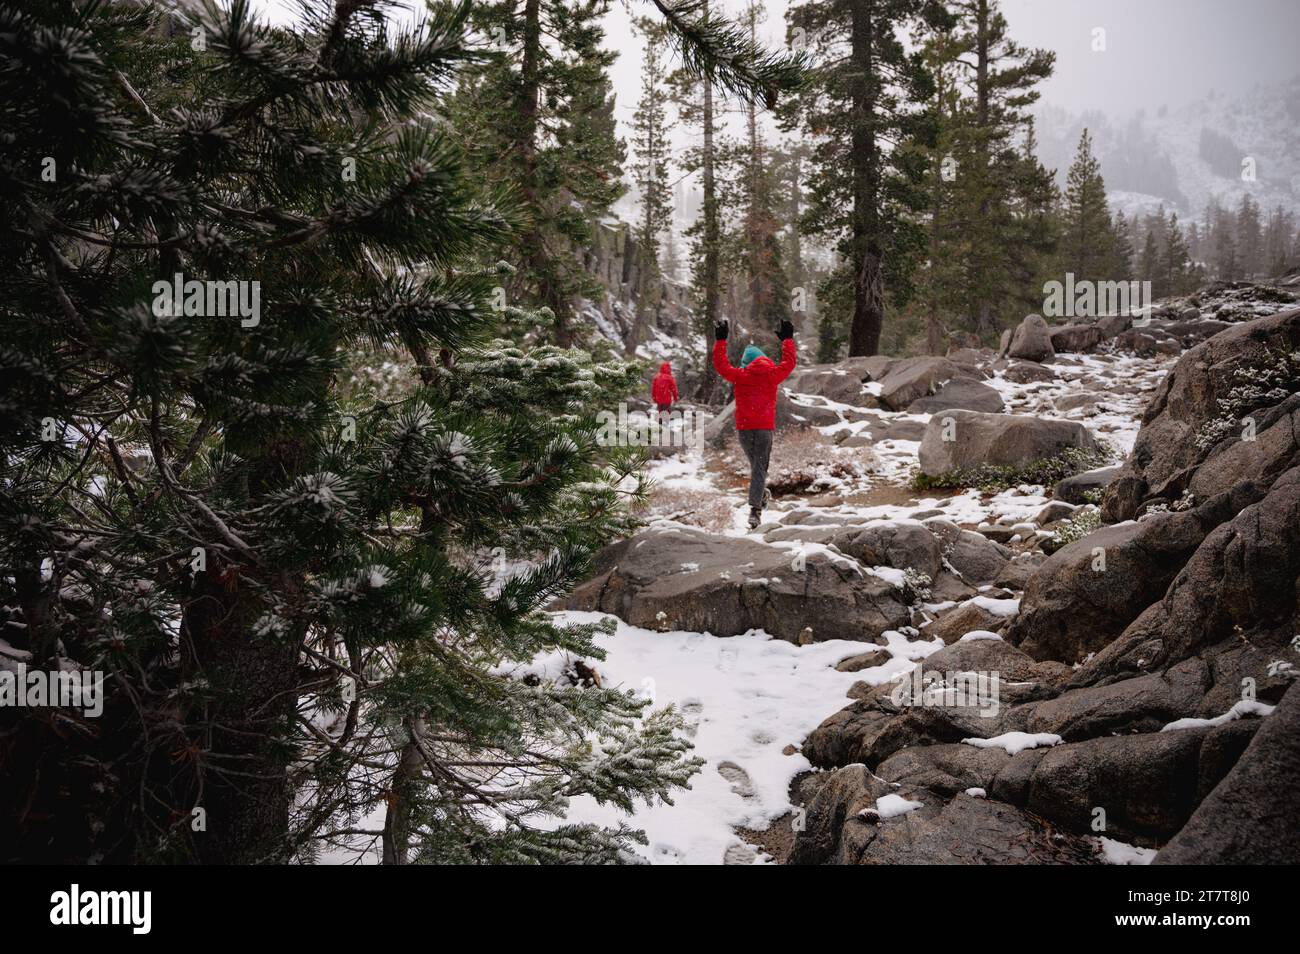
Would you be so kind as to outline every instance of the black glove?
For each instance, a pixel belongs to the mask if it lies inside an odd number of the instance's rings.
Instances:
[[[715,340],[719,341],[723,341],[727,340],[729,333],[729,322],[724,320],[715,324],[714,334],[715,332]]]
[[[784,319],[781,323],[776,336],[782,341],[792,339],[794,335],[794,327],[790,321]]]

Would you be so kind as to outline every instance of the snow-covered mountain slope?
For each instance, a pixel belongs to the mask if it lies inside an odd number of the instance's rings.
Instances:
[[[1257,87],[1244,95],[1212,95],[1180,107],[1139,114],[1120,122],[1097,113],[1074,114],[1044,103],[1035,114],[1040,159],[1063,181],[1083,128],[1090,129],[1112,199],[1143,195],[1178,211],[1181,217],[1199,219],[1212,196],[1226,206],[1235,206],[1248,191],[1265,211],[1279,205],[1287,209],[1300,209],[1300,79],[1300,75],[1286,83]],[[1242,161],[1253,160],[1255,179],[1242,179]]]

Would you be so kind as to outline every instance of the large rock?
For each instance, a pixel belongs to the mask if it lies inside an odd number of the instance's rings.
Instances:
[[[1003,371],[1003,375],[1006,380],[1019,384],[1043,383],[1057,380],[1057,373],[1050,367],[1046,367],[1029,361],[1015,361]]]
[[[939,538],[924,526],[912,523],[886,523],[864,528],[848,527],[834,533],[829,539],[838,550],[852,557],[865,566],[884,566],[900,569],[912,568],[934,579],[942,568],[943,554]]]
[[[1188,512],[1157,514],[1141,521],[1105,526],[1057,551],[1028,579],[1019,613],[1008,638],[1036,659],[1051,659],[1072,663],[1106,647],[1162,595],[1209,532],[1252,500],[1249,493],[1223,494]]]
[[[895,790],[860,766],[851,766],[822,777],[814,777],[806,787],[813,790],[806,804],[806,824],[796,835],[789,864],[1052,864],[1096,862],[1096,848],[1085,839],[1057,832],[1037,818],[1010,805],[958,793],[950,802],[930,789],[907,785]],[[891,817],[880,817],[876,800],[884,795],[897,795],[919,807]]]
[[[1219,493],[1245,477],[1266,485],[1295,462],[1300,434],[1300,395],[1248,413],[1254,422],[1254,440],[1243,440],[1243,434],[1249,435],[1241,421],[1234,421],[1215,444],[1198,443],[1198,436],[1209,433],[1208,426],[1223,415],[1219,402],[1243,383],[1239,371],[1249,378],[1251,370],[1267,361],[1269,351],[1300,349],[1300,308],[1240,324],[1219,333],[1184,354],[1164,378],[1143,413],[1142,424],[1131,455],[1108,490],[1102,509],[1108,522],[1129,519],[1150,499],[1176,500],[1188,489],[1200,499]]]
[[[1050,329],[1050,343],[1055,352],[1082,353],[1090,351],[1102,342],[1106,336],[1096,324],[1084,323],[1086,324],[1071,324]]]
[[[1004,409],[1004,403],[1000,394],[992,388],[980,382],[964,378],[959,378],[950,381],[934,394],[914,401],[907,409],[909,413],[920,414],[952,409],[961,409],[993,413],[1001,413]]]
[[[1035,706],[1029,722],[1031,732],[1058,734],[1067,741],[1078,741],[1110,734],[1125,734],[1135,732],[1156,732],[1172,721],[1196,715],[1210,683],[1208,668],[1202,661],[1193,658],[1164,673],[1153,673],[1105,685],[1072,690]]]
[[[872,369],[879,371],[888,366],[866,358],[850,358],[837,363],[798,367],[784,382],[785,389],[793,393],[817,395],[839,403],[856,406],[871,406],[874,400],[869,403],[865,400],[864,383],[873,379]]]
[[[1079,505],[1089,502],[1088,497],[1098,491],[1103,491],[1118,475],[1120,471],[1119,465],[1086,471],[1065,478],[1057,483],[1053,490],[1053,498],[1067,503]]]
[[[1138,838],[1166,839],[1178,831],[1194,811],[1199,777],[1199,748],[1208,730],[1203,728],[1148,734],[1106,737],[1053,747],[1044,755],[1030,778],[1028,810],[1076,831],[1090,831],[1098,808],[1105,812],[1105,835],[1123,840]]]
[[[1011,358],[1039,362],[1051,360],[1055,355],[1050,328],[1042,317],[1035,313],[1027,316],[1013,332],[1007,352]]]
[[[979,533],[961,528],[950,521],[940,518],[933,518],[925,521],[925,526],[940,538],[947,563],[967,584],[978,586],[994,582],[1011,558],[1011,550]]]
[[[921,356],[894,361],[879,381],[880,387],[879,400],[885,408],[896,411],[904,410],[917,400],[936,393],[947,383],[955,379],[966,379],[977,380],[983,375],[968,365],[962,365],[943,357]]]
[[[567,608],[608,612],[636,626],[659,630],[685,630],[729,637],[760,627],[778,638],[794,641],[805,627],[812,627],[815,639],[869,640],[906,624],[910,613],[896,588],[875,576],[861,573],[851,560],[819,552],[803,556],[801,571],[794,568],[795,551],[747,539],[716,535],[689,529],[655,527],[602,550],[596,561],[599,575],[576,589],[565,601]]]
[[[919,461],[922,472],[932,476],[955,470],[973,468],[984,465],[1022,467],[1039,460],[1053,457],[1070,448],[1094,452],[1098,446],[1090,431],[1081,423],[1024,416],[953,410],[933,415],[927,426],[919,452]],[[945,441],[945,435],[955,438]]]
[[[1208,795],[1180,831],[1157,855],[1155,864],[1295,864],[1300,858],[1300,815],[1295,802],[1295,785],[1300,776],[1300,683],[1291,687],[1273,714],[1267,717],[1227,776]]]

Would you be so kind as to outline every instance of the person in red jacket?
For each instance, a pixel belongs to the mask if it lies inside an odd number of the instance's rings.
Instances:
[[[664,415],[679,398],[676,382],[669,362],[663,362],[652,382],[652,399],[657,407],[661,420],[664,420]]]
[[[765,497],[765,485],[772,446],[778,385],[795,369],[797,359],[791,322],[783,320],[777,333],[781,343],[781,361],[777,365],[753,344],[746,348],[739,368],[730,365],[727,354],[728,321],[715,325],[715,343],[712,356],[713,366],[721,377],[735,386],[735,425],[739,442],[752,467],[748,495],[750,510],[748,525],[752,530],[760,524]]]

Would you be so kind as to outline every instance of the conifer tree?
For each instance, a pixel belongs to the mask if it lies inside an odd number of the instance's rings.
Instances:
[[[673,198],[669,179],[672,123],[667,112],[667,73],[665,61],[666,29],[660,22],[640,17],[633,24],[645,41],[641,74],[641,92],[631,124],[634,157],[633,178],[639,193],[640,211],[635,231],[639,270],[635,321],[627,345],[628,353],[633,354],[640,343],[646,326],[659,307],[662,276],[660,253],[661,238],[672,226]]]
[[[99,718],[3,708],[0,729],[14,767],[0,787],[0,843],[21,860],[274,862],[372,846],[386,861],[533,862],[626,860],[637,832],[564,822],[567,801],[582,794],[627,810],[635,800],[664,800],[697,769],[674,713],[592,680],[564,660],[599,657],[593,626],[567,626],[541,610],[588,572],[594,549],[633,528],[637,459],[602,444],[595,414],[637,383],[636,368],[553,346],[525,349],[492,337],[506,323],[535,321],[530,313],[492,307],[503,271],[478,265],[528,223],[492,200],[465,162],[463,137],[439,120],[459,72],[483,59],[469,39],[471,6],[438,4],[419,27],[389,23],[379,2],[311,3],[291,30],[261,24],[245,0],[176,15],[153,6],[12,0],[0,5],[0,210],[13,227],[0,235],[0,305],[6,329],[0,480],[1,637],[33,667],[84,667],[108,674]],[[715,75],[761,94],[773,88],[770,65],[745,63],[746,45],[725,30],[701,30],[687,6],[665,8],[697,68],[720,53]],[[380,395],[350,379],[367,359],[411,370]]]
[[[801,128],[811,147],[809,186],[810,202],[801,223],[806,233],[833,240],[843,262],[829,282],[847,284],[852,290],[848,335],[849,355],[871,355],[878,352],[887,292],[896,305],[905,303],[913,293],[913,273],[925,249],[925,233],[917,218],[927,199],[921,185],[925,170],[925,155],[916,147],[934,144],[934,124],[926,106],[934,92],[922,51],[908,49],[903,35],[921,20],[938,20],[947,16],[941,4],[927,0],[804,0],[787,11],[787,35],[806,37],[812,60],[811,81],[785,114],[788,128]],[[827,286],[823,301],[836,294]]]
[[[1092,142],[1088,129],[1083,129],[1075,158],[1067,174],[1067,185],[1063,200],[1060,248],[1061,272],[1073,272],[1075,280],[1104,281],[1113,258],[1111,223],[1106,197],[1106,191],[1099,164],[1092,151]]]
[[[1026,111],[1040,96],[1035,86],[1053,73],[1055,53],[1023,47],[1009,37],[1008,26],[996,0],[961,0],[950,5],[958,18],[955,57],[959,79],[968,93],[961,109],[948,114],[958,124],[953,136],[959,157],[957,182],[960,209],[957,213],[966,251],[966,313],[972,316],[976,332],[987,336],[997,329],[1000,315],[995,314],[1037,271],[1033,259],[1052,250],[1048,236],[1025,230],[1014,199],[1021,193],[1040,195],[1051,189],[1050,176],[1030,150],[1018,150],[1015,136],[1028,118]]]
[[[1166,295],[1178,295],[1190,292],[1191,264],[1185,237],[1179,224],[1177,214],[1172,213],[1165,230],[1165,237],[1159,260],[1159,270]]]
[[[1263,252],[1263,236],[1259,206],[1247,192],[1243,195],[1236,214],[1236,231],[1237,269],[1245,279],[1252,279],[1264,271]]]

